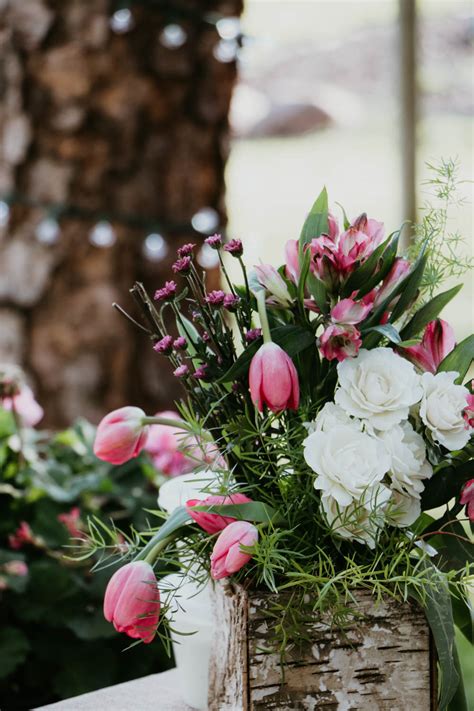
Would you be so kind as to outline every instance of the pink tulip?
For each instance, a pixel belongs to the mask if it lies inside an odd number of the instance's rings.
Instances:
[[[467,506],[467,514],[471,522],[474,522],[474,479],[470,479],[464,486],[462,490],[460,498],[460,503]]]
[[[28,386],[23,385],[18,393],[12,397],[7,397],[0,399],[0,406],[9,411],[13,410],[17,413],[23,424],[29,427],[34,427],[42,418],[44,414],[44,410],[35,399],[33,392]]]
[[[236,493],[229,496],[212,495],[205,498],[204,500],[193,499],[186,501],[186,508],[193,519],[203,530],[212,535],[221,531],[228,525],[236,520],[235,517],[225,516],[219,514],[202,511],[196,511],[190,510],[190,507],[197,506],[206,506],[251,503],[251,499],[243,494]]]
[[[157,470],[168,476],[176,476],[190,472],[196,467],[196,462],[185,454],[181,449],[184,444],[184,438],[183,430],[167,425],[156,424],[149,427],[148,435],[144,449],[149,453]],[[175,411],[166,411],[157,413],[156,415],[169,419],[182,420]]]
[[[345,298],[336,304],[331,311],[332,320],[337,323],[355,325],[364,320],[372,309],[372,302],[364,303],[362,300],[357,302],[351,298]]]
[[[111,412],[102,419],[98,426],[94,446],[94,452],[97,457],[112,464],[119,465],[137,456],[145,446],[148,433],[148,427],[143,425],[144,411],[137,407],[127,406]]]
[[[297,410],[299,403],[299,388],[298,375],[292,360],[283,349],[273,342],[263,344],[254,356],[251,362],[249,372],[249,380],[251,397],[253,402],[259,411],[263,411],[264,404],[268,406],[270,410],[276,413],[286,409]]]
[[[297,284],[299,279],[300,273],[299,250],[299,244],[297,240],[287,240],[285,247],[285,260],[286,262],[285,271],[287,278],[291,280],[295,284]]]
[[[339,363],[349,357],[353,357],[357,355],[362,343],[358,329],[355,326],[334,324],[327,327],[321,336],[319,345],[322,355],[328,360],[332,360],[337,359]]]
[[[411,264],[408,260],[401,258],[397,258],[394,262],[389,272],[376,292],[374,303],[375,308],[382,303],[395,289],[399,284],[407,275],[411,268]]]
[[[229,576],[239,570],[251,560],[252,555],[241,550],[241,546],[250,547],[258,540],[258,532],[256,527],[250,523],[245,521],[235,521],[227,526],[220,534],[215,544],[211,557],[211,575],[213,579],[218,580]]]
[[[474,394],[468,393],[466,399],[467,405],[464,411],[463,417],[466,423],[466,427],[469,428],[469,427],[474,429]]]
[[[453,329],[447,322],[441,319],[436,319],[427,324],[420,344],[415,346],[407,347],[403,349],[403,354],[412,362],[423,370],[433,373],[436,373],[438,367],[441,362],[455,347],[455,338]]]
[[[142,639],[144,643],[150,643],[155,636],[160,614],[160,597],[155,575],[152,567],[146,561],[135,561],[125,565],[115,572],[107,586],[104,599],[104,616],[107,621],[112,623],[118,632],[123,632],[134,639]]]

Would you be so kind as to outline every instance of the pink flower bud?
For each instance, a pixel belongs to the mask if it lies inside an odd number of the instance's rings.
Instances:
[[[403,354],[412,362],[423,370],[433,373],[436,373],[438,367],[441,362],[455,347],[455,338],[453,329],[447,322],[441,319],[436,319],[427,324],[420,344],[415,346],[407,347],[403,349]]]
[[[147,437],[148,427],[143,425],[144,411],[137,407],[127,406],[111,412],[102,419],[98,426],[94,446],[94,452],[97,457],[112,464],[119,465],[137,456],[145,445]]]
[[[255,526],[248,522],[244,521],[235,521],[227,526],[220,534],[215,544],[211,557],[211,575],[213,579],[218,580],[229,576],[239,570],[251,560],[252,555],[241,550],[241,546],[251,547],[258,539],[258,532]]]
[[[372,309],[372,303],[365,303],[361,301],[357,302],[351,298],[345,298],[335,305],[331,311],[331,316],[334,322],[345,324],[355,325],[364,320]]]
[[[401,258],[396,258],[389,272],[376,292],[376,295],[374,301],[374,307],[378,306],[387,298],[388,298],[398,285],[407,275],[411,268],[411,264],[408,260]]]
[[[0,398],[0,406],[4,409],[10,411],[14,410],[20,419],[23,425],[30,427],[34,427],[42,418],[44,414],[43,408],[37,402],[34,397],[33,391],[26,385],[22,385],[18,393],[10,397]]]
[[[210,495],[203,500],[193,499],[186,501],[186,507],[193,520],[205,531],[210,534],[214,534],[220,532],[230,524],[236,520],[235,517],[225,516],[219,514],[202,511],[196,511],[190,510],[190,507],[197,506],[207,506],[233,504],[251,503],[252,500],[243,494],[237,493],[228,496]]]
[[[104,599],[104,616],[107,621],[112,623],[118,632],[122,632],[135,639],[142,639],[144,643],[150,643],[155,636],[160,614],[160,597],[155,575],[152,567],[146,561],[135,561],[125,565],[115,572],[107,586]]]
[[[249,381],[251,397],[253,402],[259,411],[263,411],[264,404],[271,410],[276,413],[286,409],[296,410],[299,405],[299,384],[297,372],[292,360],[285,351],[272,341],[262,345],[252,359],[249,371]]]
[[[335,324],[328,327],[323,333],[320,338],[320,349],[323,357],[329,360],[337,359],[339,363],[347,358],[356,356],[362,344],[360,333],[356,327],[351,325],[339,325]]]
[[[84,532],[80,529],[81,519],[81,513],[79,507],[72,507],[69,512],[65,512],[57,515],[57,520],[65,526],[69,533],[71,538],[84,538]]]
[[[464,486],[462,490],[460,498],[460,503],[467,506],[467,514],[471,522],[474,522],[474,479],[470,479]]]
[[[280,305],[285,307],[290,306],[293,301],[285,281],[276,268],[268,264],[261,264],[254,267],[259,283],[270,294],[267,299],[267,303],[273,305]]]
[[[297,240],[287,240],[285,247],[285,260],[286,262],[285,271],[287,278],[297,285],[300,274],[299,251],[299,245]]]
[[[5,572],[9,575],[17,577],[25,577],[28,573],[28,566],[24,561],[20,560],[11,560],[4,564],[3,568]]]
[[[28,523],[24,521],[22,521],[17,529],[14,533],[9,535],[8,539],[10,548],[17,550],[21,548],[26,544],[34,544],[35,542],[34,536],[32,531]]]

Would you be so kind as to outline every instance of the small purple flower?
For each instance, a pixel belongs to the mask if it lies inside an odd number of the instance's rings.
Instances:
[[[185,274],[190,271],[191,263],[191,256],[185,256],[178,259],[172,266],[172,270],[176,273],[180,273]]]
[[[184,364],[182,364],[172,372],[175,377],[182,378],[189,374],[189,369],[188,365]]]
[[[175,295],[177,290],[177,284],[173,281],[167,281],[164,287],[155,291],[154,299],[158,301],[163,300],[168,300],[172,299]]]
[[[188,344],[186,340],[183,336],[179,336],[181,337],[176,338],[173,343],[173,348],[177,350],[186,350]]]
[[[225,297],[225,293],[221,290],[214,290],[207,295],[205,299],[207,303],[213,306],[218,307],[222,306],[224,302]]]
[[[228,244],[224,245],[224,250],[231,254],[232,256],[236,257],[240,257],[243,253],[243,245],[241,239],[232,239]]]
[[[184,257],[189,256],[191,255],[196,245],[193,243],[188,243],[184,245],[182,245],[179,249],[178,247],[177,253],[180,258]]]
[[[255,328],[247,331],[245,335],[245,338],[248,343],[250,343],[256,340],[261,337],[263,331],[259,328]]]
[[[206,343],[208,343],[211,339],[211,338],[208,332],[206,331],[205,330],[202,334],[202,340]]]
[[[232,294],[226,294],[224,298],[224,300],[223,304],[226,309],[232,312],[236,310],[241,300],[239,296]]]
[[[207,364],[202,364],[200,367],[195,370],[194,374],[194,378],[198,379],[205,379],[206,377]]]
[[[191,317],[193,321],[198,321],[198,322],[202,320],[202,314],[200,311],[194,310],[192,311],[191,312]]]
[[[172,352],[173,340],[172,336],[166,335],[161,339],[154,344],[153,349],[157,352],[161,354],[168,355]]]
[[[210,247],[217,250],[218,249],[222,246],[222,239],[221,235],[216,233],[216,234],[212,235],[205,239],[205,244],[206,244]]]

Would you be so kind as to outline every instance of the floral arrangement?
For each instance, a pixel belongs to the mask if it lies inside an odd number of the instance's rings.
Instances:
[[[427,269],[431,276],[442,258],[429,239],[417,239],[408,256],[398,256],[399,231],[385,237],[383,224],[362,214],[350,223],[343,212],[341,226],[329,208],[325,189],[311,208],[298,240],[288,240],[282,267],[261,264],[248,271],[243,260],[244,246],[237,238],[225,243],[219,234],[206,239],[207,247],[217,251],[226,288],[208,292],[194,257],[195,244],[181,245],[173,269],[176,280],[167,281],[151,298],[139,283],[130,290],[144,315],[140,327],[146,329],[158,358],[168,358],[186,393],[179,417],[147,416],[137,407],[125,407],[107,415],[98,427],[94,450],[99,458],[115,463],[126,462],[148,446],[162,462],[173,462],[178,452],[184,468],[194,461],[195,478],[204,477],[199,499],[190,499],[169,517],[155,511],[160,520],[129,539],[122,566],[111,579],[104,602],[105,618],[131,637],[149,642],[167,626],[159,607],[170,607],[169,597],[160,600],[160,577],[171,564],[202,581],[232,576],[241,584],[275,591],[293,590],[292,611],[279,611],[274,633],[283,653],[288,639],[295,639],[309,598],[312,612],[333,607],[339,618],[351,606],[351,589],[362,586],[378,597],[414,598],[424,606],[437,644],[442,673],[440,708],[446,708],[459,686],[460,669],[454,651],[454,623],[472,640],[470,605],[466,590],[472,556],[469,546],[474,510],[473,452],[474,402],[472,383],[464,382],[474,355],[474,335],[457,344],[452,328],[438,314],[459,291],[459,285],[433,296],[431,284],[423,281]],[[242,270],[242,286],[229,279],[223,253],[237,260]],[[91,532],[90,547],[101,547]]]
[[[77,542],[86,540],[89,520],[100,530],[101,525],[117,523],[126,532],[147,526],[143,506],[152,507],[156,499],[156,473],[145,453],[119,467],[97,460],[93,453],[95,427],[82,419],[65,431],[53,433],[38,428],[43,412],[16,366],[0,364],[0,702],[2,709],[25,709],[47,704],[101,687],[129,680],[171,666],[168,656],[160,643],[151,650],[137,649],[123,656],[121,640],[103,618],[102,603],[111,568],[92,574],[90,560],[72,560]],[[119,552],[123,543],[119,533],[107,542]]]

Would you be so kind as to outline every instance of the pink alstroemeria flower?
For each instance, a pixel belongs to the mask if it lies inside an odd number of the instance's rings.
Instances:
[[[467,404],[463,416],[466,423],[466,426],[474,429],[474,394],[469,393],[466,398]]]
[[[356,325],[365,319],[372,309],[372,304],[370,301],[366,303],[363,301],[356,301],[351,298],[346,298],[338,302],[331,311],[331,318],[336,323],[352,325]]]
[[[263,406],[267,405],[269,409],[276,413],[288,409],[297,410],[299,405],[299,384],[297,371],[290,356],[279,346],[271,341],[262,345],[252,359],[249,371],[249,382],[252,401],[259,411],[263,411]]]
[[[360,333],[356,327],[352,325],[346,325],[332,324],[325,329],[320,338],[319,344],[320,350],[324,358],[331,360],[337,359],[339,363],[347,358],[356,356],[362,344]]]
[[[118,632],[122,632],[135,639],[142,639],[144,643],[150,643],[155,636],[160,614],[160,597],[155,574],[151,565],[144,561],[137,561],[126,564],[116,571],[110,580],[107,586],[104,599],[104,616],[107,621],[112,623]]]
[[[250,547],[258,540],[258,531],[256,527],[250,523],[245,521],[235,521],[227,526],[220,534],[215,544],[211,557],[211,575],[214,580],[218,580],[229,576],[239,570],[251,560],[252,555],[241,550],[241,546]]]
[[[454,348],[456,344],[454,332],[451,326],[445,321],[441,319],[435,319],[429,323],[426,327],[420,344],[404,348],[402,354],[421,369],[428,372],[436,373],[438,367],[441,362]]]
[[[287,284],[276,268],[268,264],[261,264],[254,267],[257,278],[261,286],[267,291],[269,295],[266,300],[267,303],[273,305],[287,307],[291,305],[293,300],[289,292]]]
[[[464,486],[461,493],[460,499],[460,503],[466,506],[467,514],[471,522],[474,522],[474,479],[470,479]]]
[[[203,500],[193,499],[187,501],[185,506],[194,521],[205,531],[210,534],[214,534],[221,531],[236,520],[234,517],[203,511],[195,511],[190,509],[195,506],[206,506],[250,503],[253,501],[245,495],[240,493],[236,493],[228,496],[216,495],[210,495]]]
[[[127,406],[111,412],[102,419],[98,426],[94,446],[94,452],[97,457],[112,464],[119,465],[137,456],[145,446],[148,433],[148,427],[143,425],[144,411],[137,407]]]
[[[291,280],[294,284],[298,284],[300,273],[299,250],[299,244],[297,240],[290,239],[286,242],[284,250],[285,256],[285,271],[287,278]]]

